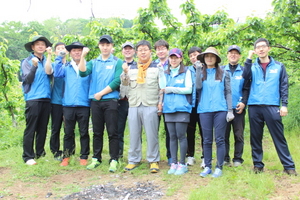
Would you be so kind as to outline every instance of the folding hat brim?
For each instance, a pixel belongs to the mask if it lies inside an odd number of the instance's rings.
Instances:
[[[29,52],[32,52],[33,51],[31,47],[35,41],[41,41],[41,40],[46,42],[46,47],[52,46],[52,43],[45,37],[40,37],[32,41],[27,43],[24,45],[26,50]]]
[[[219,55],[212,51],[205,51],[207,52],[203,52],[197,56],[197,59],[200,60],[201,63],[205,63],[204,60],[204,55],[210,53],[216,55],[217,59],[217,63],[221,63],[221,57],[220,59]]]
[[[86,46],[82,45],[68,45],[64,48],[68,49],[66,50],[70,52],[73,48],[83,48]]]

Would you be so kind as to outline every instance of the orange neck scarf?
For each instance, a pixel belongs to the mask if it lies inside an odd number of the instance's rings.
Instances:
[[[137,83],[139,84],[143,84],[145,83],[146,71],[147,69],[150,65],[152,61],[151,57],[146,63],[142,64],[138,61],[138,68]]]

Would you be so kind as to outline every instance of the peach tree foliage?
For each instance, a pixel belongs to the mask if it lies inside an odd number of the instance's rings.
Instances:
[[[11,121],[14,126],[17,126],[17,119],[18,115],[22,115],[22,108],[19,107],[23,107],[23,98],[20,84],[18,81],[17,73],[19,69],[20,63],[18,60],[11,60],[6,57],[6,52],[8,47],[4,38],[3,37],[1,42],[0,40],[0,89],[1,93],[0,98],[0,106],[2,113],[1,118],[3,119],[1,120],[4,124],[1,124],[1,126],[5,124],[7,123],[6,117],[9,116],[11,117]]]

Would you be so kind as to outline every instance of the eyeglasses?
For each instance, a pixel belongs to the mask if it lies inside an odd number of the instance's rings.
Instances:
[[[142,52],[147,52],[151,49],[138,49],[137,52],[144,53]]]
[[[262,49],[260,48],[264,49],[268,47],[265,43],[264,45],[260,45],[255,47],[255,49]]]
[[[167,50],[167,48],[165,47],[163,48],[158,48],[157,47],[156,52],[162,52]]]

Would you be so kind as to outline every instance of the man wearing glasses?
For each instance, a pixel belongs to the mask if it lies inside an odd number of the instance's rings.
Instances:
[[[158,163],[160,160],[158,136],[158,124],[159,122],[158,115],[160,115],[162,110],[162,106],[158,99],[159,93],[159,69],[156,63],[152,61],[151,54],[151,46],[149,42],[145,40],[142,40],[137,43],[136,47],[137,57],[138,59],[136,63],[128,67],[127,63],[123,63],[123,72],[121,76],[121,84],[129,86],[128,91],[128,99],[129,103],[128,120],[130,135],[130,145],[128,155],[128,165],[125,167],[124,171],[130,171],[136,168],[140,163],[142,159],[142,125],[145,131],[147,144],[147,158],[146,158],[150,165],[150,173],[156,173],[159,171],[159,167]]]
[[[259,38],[254,44],[254,50],[250,50],[249,53],[248,58],[245,63],[244,76],[245,80],[250,80],[251,82],[250,93],[248,101],[248,110],[249,114],[250,130],[251,137],[250,137],[252,152],[252,157],[254,166],[253,171],[256,173],[261,173],[264,169],[264,163],[262,162],[263,154],[262,143],[264,123],[267,125],[280,160],[284,168],[283,172],[289,175],[297,175],[294,162],[289,151],[287,142],[284,135],[284,130],[282,121],[282,117],[288,114],[287,106],[288,102],[288,76],[284,65],[280,62],[276,61],[270,56],[268,54],[271,48],[268,40],[264,38]],[[254,53],[258,56],[252,65],[252,57]]]

